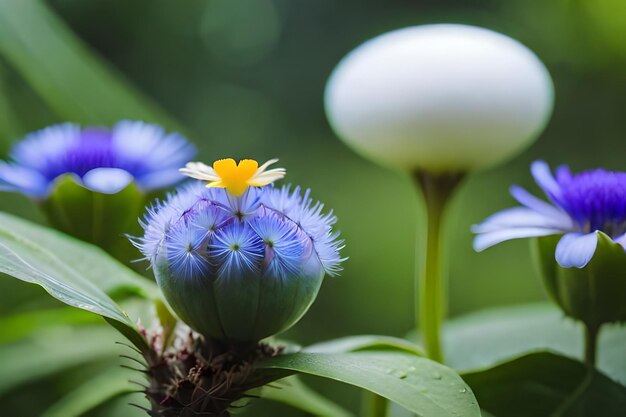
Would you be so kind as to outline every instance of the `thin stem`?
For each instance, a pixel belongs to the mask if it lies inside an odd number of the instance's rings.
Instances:
[[[597,352],[598,339],[600,328],[599,326],[593,326],[585,324],[584,329],[585,327],[585,364],[591,367],[595,367],[596,362]]]
[[[387,399],[378,395],[374,394],[370,392],[364,391],[362,399],[362,411],[363,417],[385,417],[388,415],[388,411],[389,403]]]
[[[423,172],[417,172],[416,178],[422,190],[426,209],[427,221],[426,253],[423,259],[423,264],[416,275],[417,303],[416,313],[418,326],[428,357],[439,362],[443,362],[443,353],[441,343],[441,326],[445,313],[444,279],[443,278],[441,252],[442,247],[441,240],[442,229],[446,208],[454,190],[462,178],[462,174],[434,175]]]

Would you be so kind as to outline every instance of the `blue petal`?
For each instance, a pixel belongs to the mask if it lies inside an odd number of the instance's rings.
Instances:
[[[269,210],[263,210],[262,214],[252,219],[249,224],[256,233],[268,246],[266,249],[266,261],[270,261],[266,269],[270,276],[283,278],[287,278],[290,275],[298,274],[301,269],[307,253],[310,257],[311,241],[305,233],[303,233],[297,225],[284,217],[280,217]]]
[[[195,146],[188,142],[186,138],[176,132],[167,134],[163,128],[159,126],[138,121],[123,120],[117,123],[112,130],[112,145],[118,157],[128,166],[143,166],[142,173],[167,168],[176,169],[180,168],[194,156],[196,152]],[[138,176],[139,172],[131,171]]]
[[[222,228],[217,232],[209,245],[209,255],[213,258],[214,264],[219,266],[218,271],[218,277],[227,279],[242,278],[251,275],[259,275],[261,266],[265,253],[265,246],[262,241],[248,224],[236,222]]]
[[[507,228],[481,234],[475,237],[473,244],[473,248],[478,252],[482,251],[490,247],[502,242],[513,239],[553,235],[563,233],[563,230],[538,227],[517,227],[515,228]]]
[[[560,186],[554,178],[551,172],[548,164],[544,161],[536,161],[531,164],[531,173],[535,180],[538,185],[539,185],[549,198],[554,199],[558,199],[561,193]]]
[[[591,260],[596,250],[598,237],[596,232],[586,234],[578,233],[568,233],[563,236],[557,245],[556,250],[555,257],[557,261],[562,267],[569,268],[571,267],[582,268]]]
[[[94,191],[106,194],[113,194],[120,191],[133,181],[133,176],[125,170],[116,168],[96,168],[87,172],[82,179],[84,186]]]
[[[148,191],[155,190],[161,188],[165,188],[182,181],[186,178],[178,171],[179,167],[171,169],[166,169],[160,170],[136,177],[137,182],[143,190]]]
[[[621,245],[626,251],[626,233],[623,234],[613,239],[614,242]]]
[[[553,217],[567,216],[567,214],[562,210],[536,197],[523,188],[515,185],[510,187],[510,194],[521,204],[540,213]]]
[[[568,216],[561,212],[557,212],[550,216],[535,211],[524,207],[514,207],[516,208],[507,209],[497,213],[489,217],[480,224],[472,227],[473,233],[485,233],[492,232],[503,229],[535,227],[553,229],[558,229],[564,232],[571,230],[572,224]]]
[[[34,198],[44,198],[48,191],[49,181],[37,171],[17,165],[11,165],[0,161],[0,191],[6,191],[19,192]]]

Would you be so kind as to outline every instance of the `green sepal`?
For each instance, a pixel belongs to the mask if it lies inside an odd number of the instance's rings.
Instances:
[[[182,321],[201,334],[234,344],[244,344],[258,341],[285,331],[301,319],[316,298],[324,278],[324,270],[316,256],[312,255],[302,268],[299,274],[283,279],[252,274],[229,278],[212,275],[187,277],[175,276],[170,269],[166,246],[163,241],[153,262],[153,268],[156,280],[169,305]]]
[[[626,263],[626,253],[623,247],[615,242],[604,233],[597,231],[598,243],[592,259],[584,268],[564,268],[558,265],[555,259],[555,252],[560,236],[550,236],[534,239],[533,248],[545,285],[550,296],[568,316],[578,319],[591,328],[597,328],[605,323],[626,321]]]
[[[54,188],[48,197],[42,201],[41,206],[51,225],[64,232],[85,241],[98,245],[123,262],[127,262],[133,259],[135,252],[125,235],[138,232],[138,219],[142,213],[148,198],[135,184],[131,183],[120,191],[114,194],[105,194],[93,191],[84,187],[74,175],[67,174],[58,178],[55,182]]]

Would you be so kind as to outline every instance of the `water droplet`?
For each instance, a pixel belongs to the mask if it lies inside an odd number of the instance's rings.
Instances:
[[[432,376],[433,376],[433,378],[437,380],[441,380],[442,378],[442,377],[441,373],[437,372],[434,372]]]
[[[409,372],[413,372],[417,370],[418,369],[414,366],[410,366],[408,369]]]
[[[401,379],[405,379],[407,377],[407,373],[401,370],[397,369],[393,370],[391,370],[390,374],[396,377]]]
[[[464,387],[460,389],[459,392],[462,393],[466,393],[467,391],[468,390]]]

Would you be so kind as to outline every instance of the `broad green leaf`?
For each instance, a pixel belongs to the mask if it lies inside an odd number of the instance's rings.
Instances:
[[[85,243],[73,240],[61,234],[5,214],[0,214],[0,271],[23,281],[40,285],[50,294],[66,304],[89,311],[104,317],[134,343],[141,351],[147,348],[143,338],[139,335],[132,320],[122,310],[102,289],[107,288],[111,291],[131,287],[138,292],[144,288],[149,288],[148,282],[140,277],[134,278],[131,272],[124,273],[124,268],[98,249]],[[109,281],[118,281],[115,287]]]
[[[115,194],[104,194],[90,190],[78,183],[75,176],[68,174],[56,179],[54,188],[49,196],[41,205],[50,223],[57,229],[79,239],[96,245],[104,249],[123,263],[128,263],[138,258],[139,253],[125,236],[126,233],[137,233],[139,225],[137,220],[141,215],[148,200],[148,196],[138,190],[133,182]]]
[[[76,389],[70,392],[42,414],[41,417],[80,417],[85,413],[121,395],[130,393],[137,390],[138,386],[130,382],[130,380],[137,377],[137,372],[117,366],[110,369],[86,381]]]
[[[125,294],[129,293],[151,298],[160,298],[160,292],[155,284],[121,264],[99,248],[70,237],[53,229],[47,228],[8,214],[0,212],[0,233],[5,232],[15,236],[19,241],[23,241],[38,247],[72,268],[77,273],[109,295]]]
[[[343,353],[368,350],[385,351],[397,351],[414,354],[420,356],[425,356],[420,347],[406,340],[387,336],[371,335],[359,335],[357,336],[350,336],[314,344],[307,347],[302,351],[313,353]]]
[[[465,374],[464,378],[472,388],[481,406],[495,416],[510,417],[583,417],[587,416],[602,417],[611,417],[622,415],[626,409],[626,388],[598,372],[588,368],[581,362],[551,353],[540,352],[527,355],[485,370]]]
[[[104,326],[86,328],[54,327],[44,329],[19,342],[0,346],[0,395],[33,381],[53,375],[64,370],[82,365],[104,360],[116,360],[121,353],[128,354],[131,349],[115,344],[115,333],[110,329]]]
[[[0,345],[17,341],[36,331],[55,325],[75,326],[101,323],[100,318],[85,311],[69,307],[64,307],[60,308],[48,309],[25,312],[3,317],[0,317]]]
[[[448,321],[444,327],[443,338],[447,362],[449,366],[462,371],[488,367],[528,352],[548,349],[575,358],[582,358],[583,350],[583,332],[582,325],[566,317],[555,305],[538,303],[533,304],[489,309],[470,314]],[[606,325],[602,330],[599,341],[598,354],[598,368],[612,378],[626,385],[626,327],[615,325]]]
[[[313,375],[353,385],[370,391],[397,403],[421,417],[459,417],[480,416],[480,411],[471,390],[454,371],[436,362],[407,353],[383,351],[365,351],[361,352],[329,354],[317,353],[298,353],[278,356],[260,362],[258,366],[261,370],[281,370],[286,374],[299,373]]]
[[[87,280],[69,265],[63,262],[45,249],[31,242],[20,239],[19,237],[0,229],[0,271],[23,281],[40,285],[54,297],[67,304],[82,309],[131,325],[130,320],[114,301],[93,283]]]
[[[136,90],[117,73],[87,48],[47,6],[42,0],[0,0],[0,53],[26,80],[33,88],[61,118],[87,124],[111,124],[120,119],[128,118],[163,123],[173,127],[163,112],[141,93]]]
[[[306,412],[319,417],[353,417],[353,414],[346,410],[312,390],[303,383],[295,376],[291,376],[262,387],[261,392],[261,397],[265,399],[286,404],[292,407]]]

